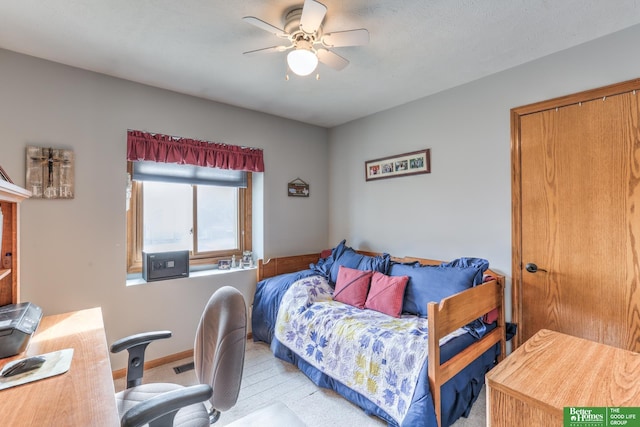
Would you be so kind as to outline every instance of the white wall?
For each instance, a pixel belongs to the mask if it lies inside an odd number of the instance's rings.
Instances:
[[[26,144],[74,149],[76,157],[76,199],[62,201],[26,200],[22,210],[22,299],[40,305],[49,314],[102,305],[109,341],[133,332],[158,328],[174,330],[174,337],[150,348],[151,359],[189,349],[195,325],[206,297],[219,286],[232,282],[249,295],[256,283],[250,272],[169,281],[135,287],[125,288],[125,141],[128,128],[264,148],[267,172],[255,182],[265,190],[254,213],[265,229],[255,235],[256,251],[267,257],[317,251],[346,238],[352,247],[392,253],[442,259],[464,256],[487,257],[494,269],[511,277],[510,109],[517,106],[639,77],[640,57],[634,54],[640,37],[640,25],[624,31],[548,57],[327,131],[316,127],[140,85],[0,50],[0,163],[18,185],[24,184]],[[432,148],[432,174],[369,182],[364,181],[364,160],[416,150]],[[298,177],[310,183],[311,198],[286,198],[286,183]],[[123,367],[123,359],[114,357],[114,368]]]
[[[74,200],[26,200],[22,206],[21,229],[21,288],[23,301],[31,301],[43,308],[46,315],[102,305],[108,342],[132,333],[152,329],[172,329],[175,337],[149,347],[151,359],[191,349],[197,321],[209,294],[224,284],[237,285],[250,300],[255,286],[255,271],[167,281],[125,288],[125,244],[126,130],[133,129],[263,148],[266,173],[255,175],[256,187],[264,192],[256,197],[254,232],[255,250],[259,255],[274,256],[319,251],[325,247],[328,230],[328,162],[327,133],[325,129],[129,82],[6,51],[0,49],[0,163],[18,185],[25,185],[25,146],[30,145],[73,149],[76,160],[75,171],[76,195]],[[287,183],[298,177],[311,184],[311,197],[303,199],[286,197]],[[124,358],[117,356],[112,359],[114,369],[124,367]]]
[[[640,77],[640,56],[635,54],[640,36],[640,25],[612,35],[420,100],[334,128],[330,132],[330,242],[337,242],[344,237],[352,247],[387,252],[399,256],[406,255],[447,260],[463,256],[483,257],[490,261],[491,267],[508,277],[507,286],[511,283],[510,109],[532,103]],[[432,174],[365,182],[364,161],[417,150],[431,147]],[[508,304],[511,297],[508,287]]]

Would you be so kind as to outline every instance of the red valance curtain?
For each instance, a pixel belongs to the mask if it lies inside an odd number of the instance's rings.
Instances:
[[[153,134],[129,129],[127,140],[127,161],[151,161],[163,163],[173,163],[254,172],[264,172],[263,149],[243,147],[218,143],[175,137],[159,134]]]

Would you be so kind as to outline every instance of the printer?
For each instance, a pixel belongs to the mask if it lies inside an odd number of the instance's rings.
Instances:
[[[42,317],[42,309],[36,305],[29,302],[0,306],[0,358],[9,357],[25,351],[31,337],[36,330]]]

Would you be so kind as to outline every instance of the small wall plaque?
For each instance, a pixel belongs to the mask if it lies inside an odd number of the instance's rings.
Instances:
[[[299,178],[296,179],[288,183],[288,196],[293,197],[309,197],[310,192],[309,189],[309,184],[308,184]]]

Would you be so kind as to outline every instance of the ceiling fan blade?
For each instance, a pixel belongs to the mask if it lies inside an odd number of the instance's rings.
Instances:
[[[266,48],[263,48],[245,52],[242,54],[249,55],[255,54],[270,53],[283,52],[293,47],[293,45],[291,46],[274,46]]]
[[[319,61],[328,66],[339,71],[345,68],[349,63],[349,61],[337,54],[326,49],[318,49],[316,52]]]
[[[246,16],[241,18],[246,22],[275,35],[282,38],[288,38],[288,34],[283,30],[272,25],[264,21],[252,16]]]
[[[369,32],[365,29],[356,29],[352,30],[342,31],[325,34],[322,38],[322,44],[328,47],[359,46],[369,44]]]
[[[300,28],[306,33],[311,34],[316,32],[320,26],[327,12],[327,7],[321,3],[314,0],[305,0],[300,20]]]

